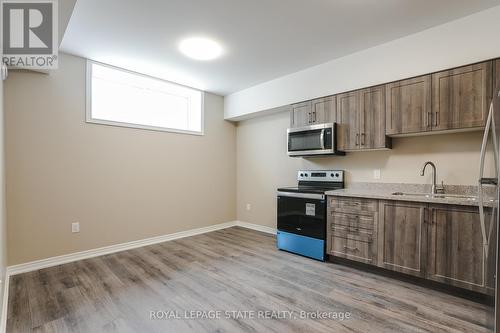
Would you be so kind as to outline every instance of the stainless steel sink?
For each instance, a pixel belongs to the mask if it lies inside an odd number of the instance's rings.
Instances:
[[[454,199],[462,199],[474,201],[478,200],[477,196],[468,195],[450,194],[441,194],[419,193],[411,193],[399,192],[395,192],[391,194],[397,196],[408,196],[434,198],[438,198],[447,199],[445,198]]]

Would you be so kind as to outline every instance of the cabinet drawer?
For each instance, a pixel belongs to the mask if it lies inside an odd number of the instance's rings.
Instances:
[[[330,226],[331,234],[336,237],[349,238],[355,239],[366,242],[373,242],[373,231],[369,229],[355,228],[345,226],[341,225],[331,224]]]
[[[334,224],[342,226],[348,227],[355,230],[358,229],[364,229],[373,230],[374,224],[374,217],[370,215],[366,215],[346,213],[339,212],[335,211],[331,211],[330,214],[331,218],[330,221]]]
[[[376,212],[378,207],[377,201],[375,200],[359,198],[332,197],[331,197],[329,199],[329,207],[334,210],[341,210],[351,212]]]
[[[349,259],[363,262],[368,263],[372,262],[371,247],[371,243],[357,240],[352,238],[347,238],[332,236],[330,240],[331,247],[329,252],[332,255]]]

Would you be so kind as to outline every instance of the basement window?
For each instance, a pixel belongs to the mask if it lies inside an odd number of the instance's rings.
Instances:
[[[162,131],[203,135],[203,95],[201,91],[159,79],[91,61],[87,61],[87,96],[86,121],[90,123]]]

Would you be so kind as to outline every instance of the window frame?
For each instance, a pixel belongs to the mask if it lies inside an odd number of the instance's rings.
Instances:
[[[205,119],[204,115],[205,111],[204,103],[205,95],[202,90],[197,89],[180,84],[133,71],[87,59],[86,66],[86,116],[85,114],[86,123],[111,126],[117,127],[138,129],[163,132],[201,136],[205,136]],[[92,115],[92,66],[94,64],[134,75],[136,75],[166,83],[175,85],[200,92],[201,96],[201,131],[195,131],[155,126],[137,124],[93,118]]]

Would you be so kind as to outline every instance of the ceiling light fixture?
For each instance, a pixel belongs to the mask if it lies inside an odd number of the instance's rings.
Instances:
[[[185,55],[193,59],[206,61],[215,59],[221,56],[223,52],[223,48],[216,42],[210,39],[206,38],[197,37],[193,37],[182,40],[179,45],[179,50]]]

